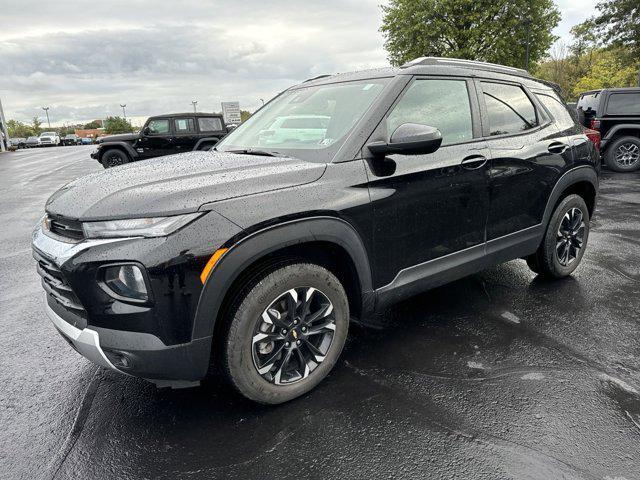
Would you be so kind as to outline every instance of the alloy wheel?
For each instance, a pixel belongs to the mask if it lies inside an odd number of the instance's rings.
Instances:
[[[585,225],[583,212],[578,208],[571,208],[563,217],[561,221],[557,232],[556,253],[559,263],[565,267],[575,261],[584,243]]]
[[[624,143],[617,148],[615,154],[615,160],[617,164],[621,166],[626,168],[630,167],[634,165],[640,161],[640,148],[637,144],[629,142],[630,143]]]
[[[255,327],[252,339],[252,354],[254,366],[259,374],[266,380],[276,385],[286,385],[295,383],[306,378],[323,362],[332,344],[336,328],[333,305],[324,293],[314,287],[299,287],[287,291],[274,300],[263,312]]]

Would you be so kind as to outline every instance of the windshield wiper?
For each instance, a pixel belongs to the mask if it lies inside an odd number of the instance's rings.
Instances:
[[[227,150],[226,153],[240,154],[251,155],[263,156],[276,157],[287,157],[279,152],[268,152],[263,150],[251,149],[239,149],[237,150]]]

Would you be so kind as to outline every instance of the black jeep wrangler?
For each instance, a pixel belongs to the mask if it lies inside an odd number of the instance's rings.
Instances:
[[[91,154],[91,158],[96,159],[106,168],[155,157],[197,150],[207,150],[214,146],[228,131],[221,115],[208,113],[177,113],[150,117],[139,133],[106,136],[101,140],[96,151]]]
[[[608,167],[619,172],[627,172],[637,170],[640,166],[640,86],[631,88],[617,88],[589,91],[581,94],[577,105],[578,118],[583,126],[599,131],[602,137],[601,144],[601,152]]]

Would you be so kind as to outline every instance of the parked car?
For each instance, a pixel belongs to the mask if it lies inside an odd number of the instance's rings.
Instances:
[[[9,147],[14,146],[12,147],[21,148],[25,148],[26,146],[26,138],[16,137],[12,138],[9,138]]]
[[[40,146],[56,146],[60,145],[60,138],[57,133],[52,131],[42,132],[39,137],[40,141]]]
[[[27,148],[33,148],[40,147],[41,145],[40,138],[35,136],[31,136],[26,139],[25,146]]]
[[[45,216],[33,232],[33,249],[47,298],[46,311],[57,329],[78,352],[99,365],[174,388],[195,385],[211,370],[219,370],[244,397],[267,404],[281,403],[308,392],[328,374],[341,354],[351,319],[366,325],[381,325],[385,310],[397,301],[505,261],[524,257],[532,271],[553,279],[569,276],[584,256],[596,202],[599,156],[553,87],[522,70],[485,63],[451,59],[420,58],[403,66],[313,79],[286,90],[217,144],[215,151],[195,152],[127,165],[72,181],[49,198]],[[259,148],[262,133],[280,117],[300,114],[329,117],[323,140],[282,137],[281,143]]]
[[[101,139],[98,149],[91,154],[91,158],[98,160],[105,168],[116,166],[131,162],[155,157],[196,150],[208,150],[216,144],[227,132],[222,116],[217,114],[197,113],[180,113],[156,116],[149,118],[139,133],[107,136]]]
[[[93,142],[91,138],[88,138],[84,137],[80,139],[81,141],[81,145],[89,145],[93,144]]]
[[[589,91],[581,94],[578,103],[577,109],[580,122],[586,127],[601,132],[601,151],[606,165],[613,170],[620,172],[627,172],[634,171],[640,168],[640,87],[633,88],[615,88]]]
[[[324,115],[289,115],[277,117],[273,124],[261,132],[260,141],[260,146],[267,146],[271,144],[278,145],[288,140],[296,141],[302,144],[306,143],[313,144],[323,140],[325,136],[331,117]]]
[[[82,143],[80,137],[74,134],[67,134],[62,140],[62,144],[66,146],[79,145]]]

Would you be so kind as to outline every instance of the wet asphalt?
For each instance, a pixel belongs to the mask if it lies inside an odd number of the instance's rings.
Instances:
[[[79,176],[101,170],[89,156],[92,147],[65,147],[0,154],[0,469],[1,479],[145,479],[287,478],[640,479],[640,174],[603,173],[598,208],[583,263],[569,280],[551,282],[538,279],[520,259],[428,292],[398,306],[395,326],[380,332],[352,328],[346,350],[333,372],[318,388],[301,398],[279,407],[260,407],[239,399],[221,381],[213,379],[201,388],[186,390],[158,390],[147,382],[97,368],[74,352],[54,330],[43,312],[43,295],[30,253],[30,231],[42,214],[45,200],[59,186]]]

